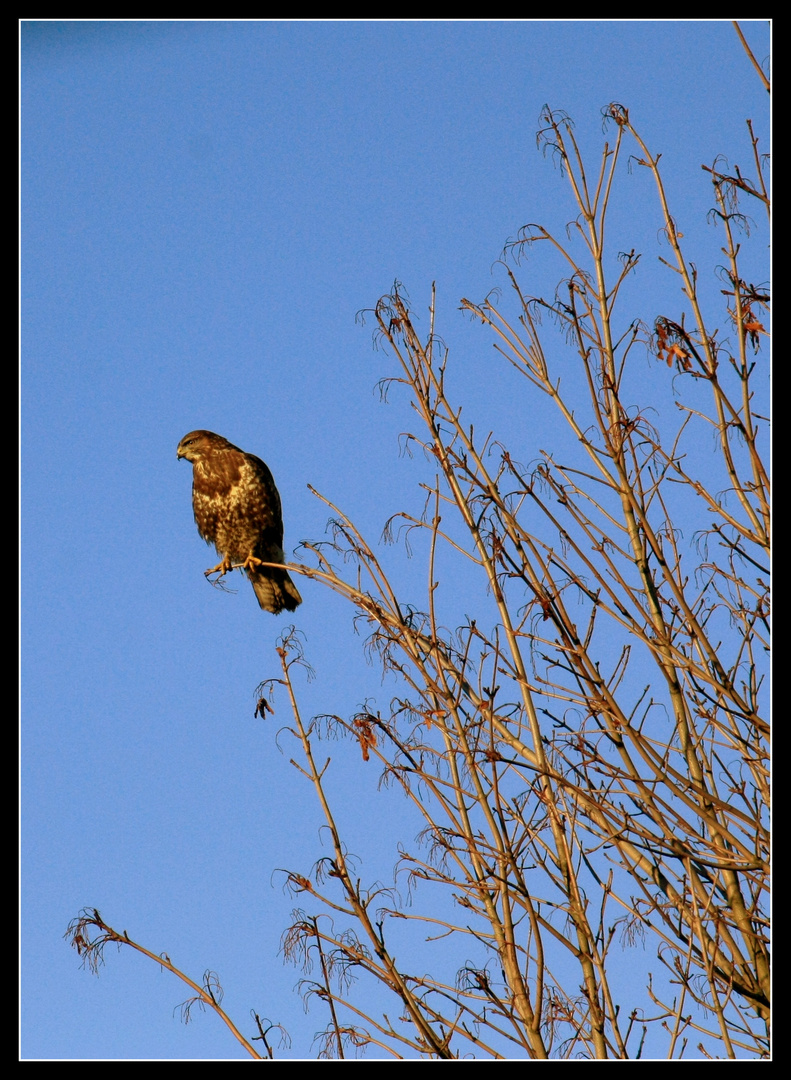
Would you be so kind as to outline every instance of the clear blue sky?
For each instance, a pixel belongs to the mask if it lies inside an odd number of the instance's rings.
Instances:
[[[296,1056],[306,1055],[325,1015],[305,1013],[277,949],[292,906],[274,872],[279,866],[306,870],[322,852],[313,797],[275,741],[286,710],[267,722],[253,717],[257,683],[278,673],[274,644],[288,621],[302,629],[317,679],[301,688],[304,713],[352,713],[364,700],[387,701],[377,670],[365,664],[349,610],[316,583],[299,582],[305,603],[291,619],[263,614],[242,578],[234,596],[209,588],[202,571],[215,561],[195,531],[190,504],[191,468],[174,455],[179,438],[194,427],[215,430],[268,462],[282,491],[287,549],[323,536],[328,511],[307,491],[308,482],[349,513],[373,543],[396,509],[420,510],[421,463],[399,457],[398,435],[412,422],[403,397],[382,405],[375,383],[394,368],[354,316],[401,280],[421,313],[437,281],[439,330],[459,358],[459,384],[474,420],[506,434],[518,458],[531,459],[552,433],[539,416],[526,417],[496,372],[480,380],[481,335],[456,310],[461,296],[479,299],[505,281],[494,265],[507,239],[529,220],[560,228],[573,215],[558,171],[536,150],[535,129],[544,102],[573,116],[581,145],[599,157],[602,106],[619,100],[662,162],[684,232],[699,230],[707,252],[722,240],[704,235],[711,188],[700,168],[722,153],[752,172],[743,121],[751,116],[768,150],[768,100],[729,22],[25,22],[22,29],[22,1056],[47,1059],[246,1057],[214,1016],[198,1014],[186,1028],[173,1010],[187,995],[176,979],[130,952],[111,953],[99,980],[83,971],[62,935],[83,904],[198,978],[207,967],[220,973],[225,1007],[248,1035],[250,1008],[287,1026]],[[624,243],[655,245],[657,222],[642,220],[634,197],[634,241],[624,220]],[[746,21],[742,27],[759,61],[769,54],[769,25]],[[384,554],[398,581],[425,576],[395,547]],[[362,819],[357,789],[347,807],[349,827]],[[383,839],[381,875],[390,861]]]

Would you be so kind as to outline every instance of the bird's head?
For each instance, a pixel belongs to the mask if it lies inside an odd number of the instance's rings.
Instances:
[[[177,449],[177,458],[184,458],[193,463],[200,460],[209,453],[223,446],[230,445],[223,437],[207,430],[195,430],[184,436],[179,443]]]

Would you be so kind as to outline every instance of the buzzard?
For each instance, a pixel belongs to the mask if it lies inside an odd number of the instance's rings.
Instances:
[[[271,473],[266,464],[256,456],[244,452],[221,436],[207,430],[196,430],[184,436],[177,447],[177,458],[186,458],[193,466],[193,511],[199,534],[208,543],[213,543],[222,560],[218,566],[206,571],[206,575],[219,571],[221,576],[231,569],[241,567],[250,580],[261,608],[276,614],[283,610],[294,611],[301,602],[301,596],[286,570],[261,564],[268,563],[284,564],[282,512],[280,498]]]

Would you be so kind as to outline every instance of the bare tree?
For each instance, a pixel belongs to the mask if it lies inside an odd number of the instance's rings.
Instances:
[[[452,371],[448,350],[435,329],[434,299],[424,335],[400,285],[372,311],[378,341],[398,363],[394,381],[409,395],[417,426],[404,439],[428,461],[423,512],[395,514],[385,537],[410,541],[425,559],[426,598],[419,608],[399,598],[382,559],[349,519],[333,504],[330,540],[304,544],[305,562],[292,568],[346,598],[366,632],[366,647],[395,685],[389,708],[303,719],[295,673],[306,662],[298,633],[283,636],[280,673],[260,686],[262,716],[274,695],[288,695],[297,769],[313,785],[330,840],[326,856],[286,872],[287,884],[301,904],[283,938],[284,957],[304,967],[303,992],[327,1009],[319,1056],[602,1058],[768,1055],[770,996],[768,928],[768,724],[763,715],[768,649],[769,483],[764,463],[766,424],[755,408],[754,381],[763,389],[766,288],[740,269],[748,226],[743,200],[769,209],[757,139],[750,124],[751,177],[718,161],[706,170],[715,201],[710,220],[722,237],[722,309],[704,315],[697,265],[683,247],[655,153],[645,144],[624,107],[613,103],[603,111],[608,138],[594,173],[584,163],[569,117],[544,108],[538,144],[560,164],[576,214],[566,238],[531,223],[508,248],[509,301],[461,302],[492,337],[498,356],[523,379],[524,413],[553,409],[568,438],[528,467],[492,435],[479,437],[448,390]],[[380,768],[383,786],[401,789],[407,801],[393,883],[367,882],[336,818],[324,741],[345,738],[361,769]],[[609,216],[627,165],[653,177],[666,268],[681,284],[677,307],[620,313],[624,286],[641,257],[633,250],[614,258],[606,243]],[[553,296],[531,296],[520,286],[518,256],[551,245],[568,267]],[[92,964],[106,941],[135,945],[88,909],[70,928],[72,941]],[[475,612],[458,621],[450,580],[480,582]],[[649,388],[664,377],[671,409],[656,409]],[[271,1054],[263,1021],[256,1017],[261,1045]],[[211,1007],[214,994],[205,986],[196,996]]]

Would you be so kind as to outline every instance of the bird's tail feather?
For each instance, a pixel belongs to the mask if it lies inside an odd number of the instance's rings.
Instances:
[[[264,610],[277,614],[284,609],[290,612],[294,611],[302,601],[302,597],[286,570],[278,571],[271,568],[265,570],[247,571],[260,606]]]

